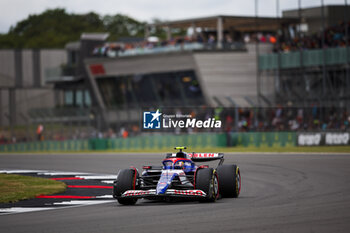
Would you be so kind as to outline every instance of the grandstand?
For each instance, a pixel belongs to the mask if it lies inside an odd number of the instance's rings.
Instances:
[[[32,50],[0,51],[1,94],[0,126],[22,124],[29,121],[36,124],[42,122],[52,124],[76,124],[89,130],[94,127],[101,131],[110,128],[117,129],[140,123],[140,110],[149,107],[220,107],[228,109],[222,117],[230,121],[228,116],[239,117],[233,129],[239,131],[289,130],[304,129],[304,122],[298,122],[298,127],[292,126],[301,110],[310,112],[305,108],[342,107],[336,111],[324,110],[318,119],[329,126],[327,119],[337,113],[339,119],[347,119],[346,109],[350,102],[350,81],[348,68],[349,56],[347,28],[343,22],[350,8],[342,6],[327,6],[314,8],[284,11],[282,17],[250,17],[221,15],[164,22],[147,25],[144,39],[112,42],[106,41],[109,33],[84,33],[79,41],[68,43],[64,50]],[[277,117],[282,119],[274,125],[259,123],[258,119],[274,119],[278,108],[285,108],[290,115]],[[158,27],[167,31],[166,41],[152,37],[151,32]],[[178,29],[193,31],[187,37],[173,37],[172,32]],[[323,124],[311,122],[311,111],[307,116],[307,128],[320,128]],[[273,110],[260,110],[251,115],[249,108],[277,107]],[[337,130],[348,126],[336,125]]]
[[[279,39],[279,44],[275,46],[273,53],[259,55],[259,76],[263,79],[275,78],[275,103],[286,106],[302,106],[306,107],[314,105],[326,107],[348,107],[350,103],[350,94],[349,58],[350,52],[348,47],[349,39],[348,32],[350,26],[348,16],[350,12],[349,6],[331,6],[307,8],[308,9],[292,10],[283,12],[283,17],[300,17],[302,22],[298,25],[300,29],[289,27],[287,34],[285,30]]]
[[[159,43],[153,43],[148,41],[138,42],[128,45],[117,43],[102,43],[94,48],[91,55],[84,60],[85,68],[91,89],[92,102],[101,114],[102,122],[109,124],[124,124],[128,122],[138,122],[140,115],[136,113],[143,107],[161,107],[218,106],[223,107],[246,106],[259,106],[256,90],[257,64],[257,50],[254,43],[244,43],[244,33],[252,38],[260,28],[263,33],[271,34],[283,24],[295,22],[295,19],[285,19],[245,17],[223,16],[215,16],[213,17],[192,19],[149,25],[149,27],[164,27],[165,24],[168,29],[168,39]],[[189,37],[172,39],[170,27],[185,28],[189,26],[201,31]],[[259,52],[265,52],[272,51],[273,46],[269,43],[259,44]],[[62,78],[56,76],[56,87],[62,87]],[[269,88],[266,92],[269,98],[273,97],[273,89]],[[82,47],[75,49],[75,54],[81,54]],[[47,77],[52,81],[55,77]],[[66,64],[71,67],[75,64]],[[70,80],[65,83],[73,82]]]

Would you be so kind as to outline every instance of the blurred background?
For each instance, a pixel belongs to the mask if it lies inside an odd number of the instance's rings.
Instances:
[[[16,2],[3,1],[0,40],[0,146],[0,151],[139,149],[165,148],[184,144],[195,147],[260,146],[349,145],[350,103],[350,52],[349,48],[350,10],[347,1],[320,1],[306,0],[284,1],[274,0],[264,1],[252,0],[245,3],[238,1],[217,1],[213,4],[207,1],[150,4],[146,7],[140,2],[131,7],[116,6],[107,1],[105,6],[96,6],[96,12],[85,4],[62,3],[58,5],[35,1],[27,8],[23,4],[17,11]],[[190,114],[201,119],[214,118],[223,122],[222,129],[175,130],[171,132],[142,132],[142,110],[152,109],[173,108],[174,113]]]

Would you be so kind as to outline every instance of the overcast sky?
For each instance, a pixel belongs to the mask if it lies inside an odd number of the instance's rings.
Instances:
[[[121,13],[125,14],[142,21],[146,21],[150,22],[154,18],[165,20],[184,19],[194,17],[209,16],[221,14],[232,15],[254,15],[254,4],[255,0],[125,0],[123,1],[117,0],[29,0],[0,0],[0,33],[5,33],[9,31],[10,26],[14,26],[17,22],[26,18],[31,14],[39,14],[47,9],[59,8],[65,8],[68,13],[85,13],[93,11],[101,15]],[[259,15],[264,16],[276,16],[276,0],[259,0]],[[298,0],[279,0],[281,10],[298,8]],[[321,0],[301,0],[302,7],[319,6]],[[345,0],[324,0],[326,5],[335,4],[343,4]]]

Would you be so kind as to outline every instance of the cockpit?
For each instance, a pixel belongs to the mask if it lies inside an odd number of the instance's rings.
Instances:
[[[194,163],[189,160],[185,159],[178,159],[175,158],[171,159],[167,159],[163,161],[163,169],[167,170],[180,169],[184,170],[186,172],[192,171],[195,167]]]
[[[190,157],[187,153],[182,151],[182,149],[186,149],[186,147],[175,147],[175,149],[179,149],[180,151],[175,154],[168,154],[166,158],[163,162],[163,167],[165,170],[180,169],[184,170],[186,172],[190,172],[194,170],[195,169],[195,165],[190,158]]]

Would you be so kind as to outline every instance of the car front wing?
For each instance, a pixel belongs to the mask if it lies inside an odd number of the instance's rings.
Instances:
[[[156,193],[156,189],[151,189],[149,190],[129,190],[124,192],[121,197],[141,198],[160,197],[158,198],[167,197],[178,197],[199,198],[204,198],[208,195],[207,194],[201,190],[195,189],[187,190],[183,190],[169,189],[163,194],[158,194]]]

